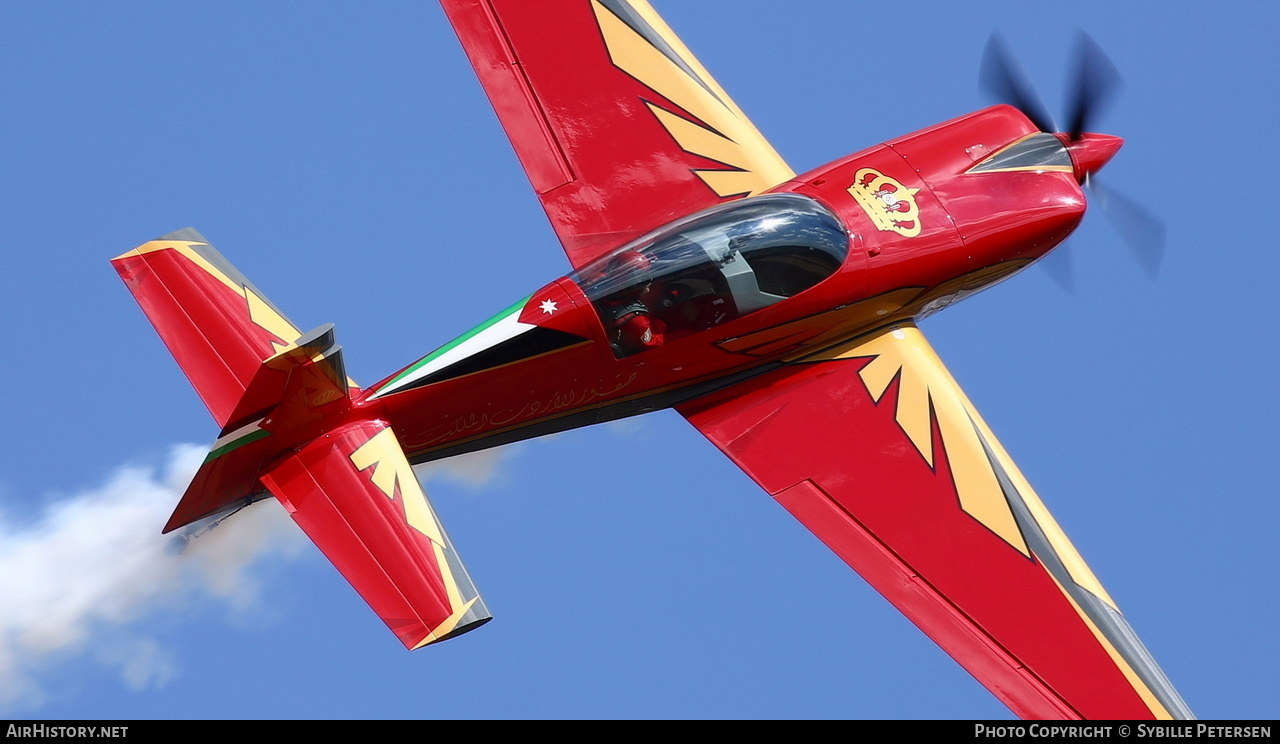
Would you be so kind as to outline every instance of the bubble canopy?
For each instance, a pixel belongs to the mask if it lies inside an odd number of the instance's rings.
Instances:
[[[624,316],[646,314],[661,328],[666,341],[710,328],[800,293],[837,272],[849,251],[849,235],[837,216],[810,197],[792,194],[775,194],[748,198],[710,208],[642,237],[586,266],[571,276],[594,305],[608,331]],[[621,357],[634,352],[614,346]]]

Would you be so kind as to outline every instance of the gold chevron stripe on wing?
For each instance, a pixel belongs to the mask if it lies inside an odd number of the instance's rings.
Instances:
[[[1039,717],[1145,718],[1149,716],[1191,718],[1193,714],[1047,512],[918,329],[906,320],[872,327],[788,366],[681,406],[679,412],[1018,714]],[[738,348],[789,342],[802,328],[779,328]]]
[[[658,33],[695,75],[696,79],[596,0],[592,0],[592,6],[613,62],[624,71],[704,123],[705,127],[649,102],[649,107],[684,151],[726,164],[726,169],[701,169],[694,171],[718,195],[725,197],[760,193],[794,176],[794,172],[644,0],[632,0],[630,5]]]
[[[986,453],[963,394],[922,335],[914,326],[903,325],[865,340],[861,339],[822,355],[821,359],[873,357],[859,374],[872,397],[878,404],[894,380],[898,381],[896,420],[919,453],[932,468],[936,460],[933,448],[933,426],[936,421],[961,506],[965,511],[1028,557],[1030,552]]]
[[[1180,717],[1190,717],[1190,711],[1128,625],[1114,602],[1076,550],[972,404],[916,327],[905,324],[885,329],[822,355],[826,359],[871,357],[859,374],[870,395],[878,404],[896,379],[898,384],[896,422],[921,456],[933,467],[937,461],[933,434],[935,422],[962,509],[1024,554],[1037,561],[1154,716],[1167,719],[1176,708]]]

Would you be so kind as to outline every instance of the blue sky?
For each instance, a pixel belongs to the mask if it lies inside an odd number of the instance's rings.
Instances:
[[[410,655],[269,501],[225,523],[181,553],[155,538],[194,456],[217,435],[211,420],[106,261],[136,244],[190,224],[200,230],[302,328],[334,321],[353,377],[376,381],[569,269],[442,11],[433,3],[47,3],[0,3],[0,238],[8,277],[0,301],[8,393],[0,451],[0,715],[47,718],[1003,718],[1009,712],[672,412],[522,444],[428,477],[428,491],[496,619],[480,631]],[[1076,289],[1067,293],[1037,268],[923,322],[922,328],[1197,715],[1206,718],[1276,718],[1277,596],[1275,449],[1275,177],[1280,159],[1265,124],[1275,122],[1280,5],[1255,1],[1152,11],[1148,4],[766,2],[762,0],[655,1],[659,11],[797,171],[988,104],[975,81],[986,38],[999,29],[1029,70],[1050,109],[1059,113],[1075,29],[1085,27],[1119,67],[1127,85],[1095,127],[1128,140],[1101,177],[1163,218],[1170,236],[1160,276],[1151,281],[1098,212],[1070,240]]]

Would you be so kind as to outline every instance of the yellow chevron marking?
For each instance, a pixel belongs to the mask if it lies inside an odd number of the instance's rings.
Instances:
[[[592,0],[592,6],[614,64],[710,127],[706,128],[650,104],[659,120],[685,151],[727,164],[728,170],[701,170],[695,171],[719,196],[760,193],[793,177],[794,172],[712,78],[645,0],[632,0],[632,6],[664,39],[697,76],[714,91],[714,95],[640,35],[606,9],[596,0]]]
[[[1172,720],[1173,717],[1120,653],[1083,610],[1066,589],[1052,575],[1045,571],[1107,653],[1129,683],[1138,694],[1157,720]]]
[[[245,298],[247,310],[251,321],[282,340],[283,344],[275,341],[271,342],[277,353],[296,347],[294,341],[301,335],[301,331],[296,328],[286,319],[272,308],[266,300],[229,277],[202,257],[193,247],[207,244],[184,241],[155,240],[149,242],[122,255],[121,258],[132,253],[137,255],[164,250],[176,250],[189,261],[236,293]]]
[[[389,498],[394,499],[398,490],[404,507],[406,522],[435,543],[443,545],[444,540],[434,516],[411,466],[405,457],[391,429],[385,427],[349,456],[358,470],[365,471],[371,469],[371,482]]]
[[[249,310],[250,320],[278,338],[283,339],[283,343],[272,341],[273,347],[280,351],[297,347],[294,341],[301,335],[300,331],[275,310],[261,297],[244,286],[240,291],[245,298]]]
[[[446,553],[446,542],[440,525],[409,463],[391,429],[384,428],[353,452],[349,457],[357,470],[364,471],[371,469],[371,482],[389,498],[394,499],[398,490],[404,510],[407,524],[430,540],[437,565],[448,596],[450,607],[455,608],[453,613],[414,648],[429,643],[452,630],[476,598],[464,603],[460,588],[451,570]]]
[[[918,329],[908,324],[879,333],[866,341],[857,341],[824,355],[826,359],[874,357],[859,373],[873,399],[878,404],[894,379],[898,379],[896,422],[931,468],[935,463],[932,441],[933,424],[936,420],[962,509],[1025,555],[1030,555],[1016,520],[983,447],[979,433],[970,415],[963,393]]]
[[[929,407],[932,403],[963,509],[1023,552],[1028,553],[982,445],[985,441],[1074,582],[1116,610],[1117,606],[968,398],[947,371],[920,332],[912,326],[904,326],[861,342],[856,342],[828,353],[822,358],[876,357],[860,372],[865,385],[877,404],[895,377],[900,376],[897,421],[922,456],[933,466],[932,435]]]

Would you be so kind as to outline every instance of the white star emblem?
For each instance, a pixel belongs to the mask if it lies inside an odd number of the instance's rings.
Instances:
[[[553,314],[558,309],[556,303],[552,300],[548,299],[541,302],[540,307],[544,314]]]

